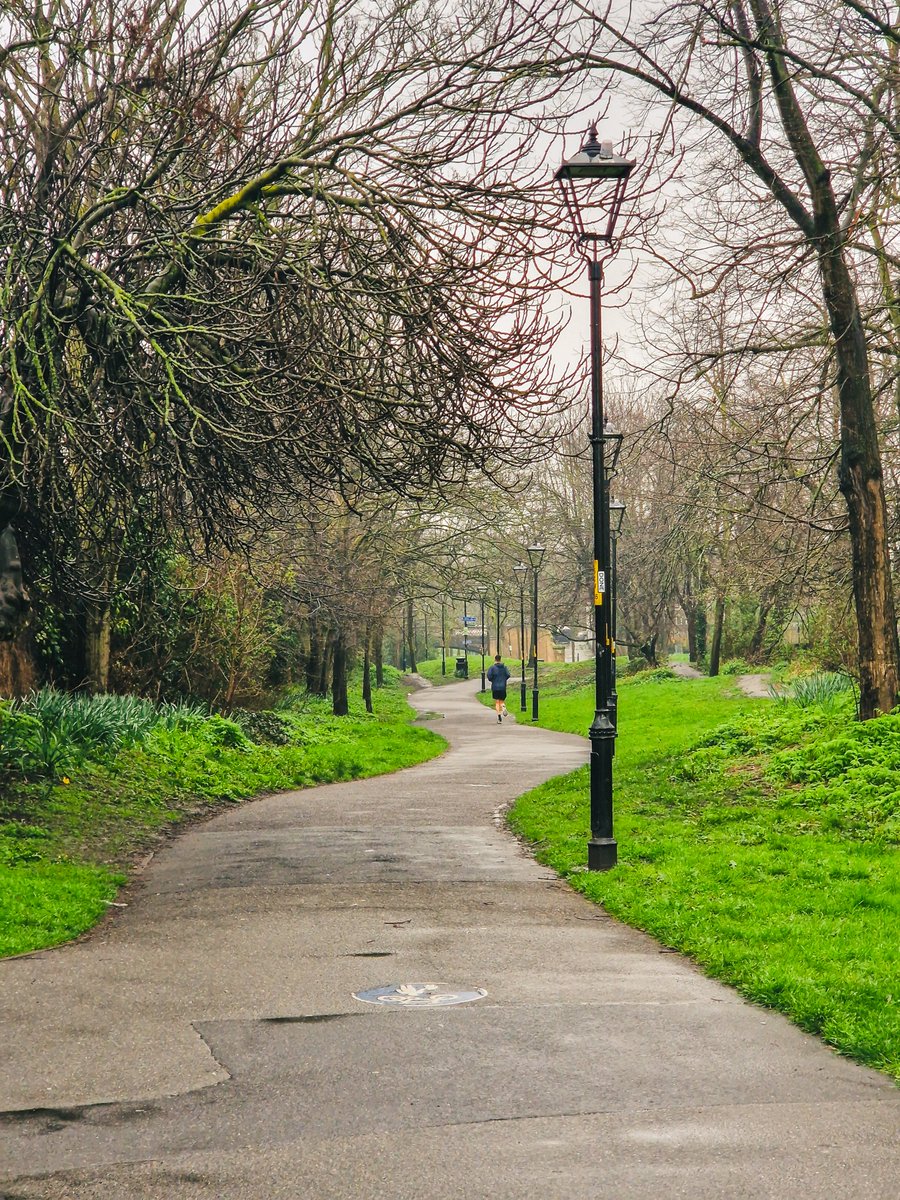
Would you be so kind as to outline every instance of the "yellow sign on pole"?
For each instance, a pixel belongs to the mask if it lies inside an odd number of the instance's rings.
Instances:
[[[600,571],[598,561],[594,560],[594,602],[595,606],[603,605],[603,596],[606,586],[606,573]]]

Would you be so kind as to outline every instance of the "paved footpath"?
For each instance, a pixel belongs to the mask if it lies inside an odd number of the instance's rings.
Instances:
[[[3,1049],[0,1070],[0,1195],[7,1200],[156,1200],[300,1200],[417,1200],[420,1196],[526,1200],[667,1199],[896,1200],[899,1175],[900,1092],[886,1078],[843,1060],[775,1015],[750,1006],[644,936],[611,920],[536,865],[493,819],[498,807],[540,781],[586,761],[584,740],[497,721],[473,699],[473,681],[417,693],[419,707],[446,715],[435,725],[453,744],[442,758],[393,776],[281,795],[236,808],[180,837],[153,861],[122,915],[85,943],[0,964]],[[460,1007],[381,1009],[353,999],[353,992],[383,984],[434,981],[488,991],[484,998]]]

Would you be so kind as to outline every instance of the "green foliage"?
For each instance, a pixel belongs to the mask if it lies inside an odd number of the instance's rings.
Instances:
[[[754,670],[754,667],[742,658],[731,658],[720,664],[720,674],[724,676],[735,676],[750,673]]]
[[[641,670],[626,680],[631,686],[635,686],[647,684],[657,684],[677,679],[679,678],[674,671],[667,667],[657,667],[657,668]]]
[[[0,771],[14,772],[29,778],[58,778],[88,758],[99,759],[141,741],[159,724],[209,720],[208,715],[195,707],[178,705],[157,705],[137,697],[111,695],[85,696],[43,688],[18,701],[0,701]]]
[[[567,877],[572,885],[616,915],[686,954],[755,1001],[776,1008],[847,1055],[900,1078],[900,1008],[896,1003],[896,929],[900,920],[900,856],[896,853],[900,766],[900,714],[859,725],[845,712],[814,705],[774,704],[738,697],[724,680],[699,680],[644,689],[630,684],[620,689],[615,798],[619,864],[612,872],[587,874],[584,865],[589,816],[587,769],[553,781],[519,799],[510,817],[515,830],[537,845],[539,858]],[[578,717],[573,714],[575,695],[542,697],[542,723],[566,730],[585,726],[592,698],[585,688]]]
[[[259,744],[287,745],[291,737],[289,724],[276,713],[270,710],[254,711],[241,708],[231,709],[230,718],[240,726],[247,738]]]
[[[831,672],[816,672],[792,681],[786,690],[776,696],[782,703],[790,701],[802,707],[818,706],[833,711],[839,707],[850,708],[846,702],[849,694],[855,694],[856,685],[853,679],[845,673]]]

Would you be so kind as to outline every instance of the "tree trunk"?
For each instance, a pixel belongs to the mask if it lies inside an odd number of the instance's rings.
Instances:
[[[375,625],[374,636],[373,654],[375,663],[375,678],[376,688],[384,687],[383,631],[383,623],[379,621]]]
[[[345,635],[343,630],[338,630],[332,641],[332,710],[334,715],[344,716],[349,714],[347,679],[347,648]]]
[[[92,694],[104,693],[109,690],[109,677],[111,638],[111,615],[109,603],[92,603],[87,606],[85,632],[85,671],[87,688]]]
[[[409,660],[409,670],[413,673],[417,672],[415,637],[414,612],[413,601],[411,598],[407,600],[406,617],[406,631]]]
[[[688,652],[689,662],[694,664],[698,661],[697,654],[697,608],[695,604],[690,604],[685,601],[681,602],[685,616],[688,638]]]
[[[695,627],[697,661],[698,663],[705,657],[707,649],[707,637],[708,625],[706,611],[702,604],[696,606],[694,615]]]
[[[854,597],[858,632],[861,720],[890,711],[896,705],[900,686],[900,656],[889,554],[888,527],[882,468],[872,392],[866,336],[858,302],[856,285],[845,258],[846,241],[829,171],[820,156],[795,93],[791,69],[785,55],[781,27],[766,0],[750,0],[766,55],[782,124],[807,185],[812,202],[812,221],[806,213],[797,219],[817,257],[821,287],[835,349],[836,376],[841,416],[841,457],[838,482],[848,508]]]
[[[895,708],[900,688],[900,657],[891,573],[887,512],[879,444],[870,385],[865,335],[855,297],[852,279],[838,251],[820,256],[827,306],[834,336],[841,418],[841,459],[838,484],[847,504],[851,547],[853,586],[858,635],[860,686],[860,718],[865,720]]]
[[[716,598],[712,640],[710,648],[709,673],[711,677],[717,676],[719,672],[721,646],[726,602],[724,594],[719,594]]]
[[[757,614],[756,625],[749,646],[749,656],[752,661],[756,661],[762,657],[763,646],[768,628],[769,616],[774,605],[774,599],[767,593],[763,593]]]
[[[311,694],[318,694],[318,682],[321,676],[321,629],[318,621],[313,618],[309,618],[309,635],[308,650],[305,668],[305,684],[307,692]]]
[[[320,672],[316,685],[315,694],[322,697],[328,696],[328,685],[331,674],[335,648],[335,635],[333,630],[329,630],[324,640],[324,644],[321,655]]]
[[[365,631],[362,682],[362,695],[367,713],[373,713],[371,677],[371,627],[367,625]]]

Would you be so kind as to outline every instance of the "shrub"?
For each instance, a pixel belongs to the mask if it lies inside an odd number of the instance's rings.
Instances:
[[[790,702],[802,707],[810,707],[814,706],[833,711],[843,704],[845,707],[850,694],[855,692],[855,682],[851,677],[843,673],[831,672],[818,672],[794,680],[785,692],[778,694],[772,693],[783,702]]]
[[[640,670],[627,681],[633,686],[648,684],[656,684],[671,681],[679,678],[673,670],[667,667],[656,667],[658,668]]]
[[[288,745],[292,739],[288,722],[273,711],[253,711],[241,708],[232,709],[230,716],[240,727],[248,738],[259,744]]]
[[[744,658],[731,658],[724,662],[720,666],[720,674],[724,676],[733,676],[750,673],[755,669]]]

